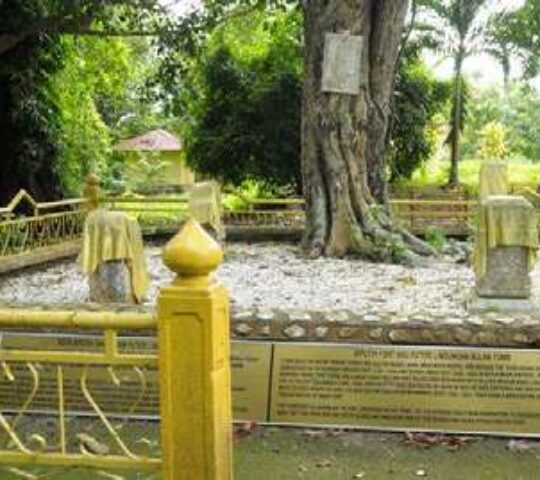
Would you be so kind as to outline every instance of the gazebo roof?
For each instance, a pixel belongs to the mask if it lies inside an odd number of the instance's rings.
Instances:
[[[122,140],[112,148],[117,151],[182,151],[182,143],[176,136],[163,129],[156,129],[138,136]]]

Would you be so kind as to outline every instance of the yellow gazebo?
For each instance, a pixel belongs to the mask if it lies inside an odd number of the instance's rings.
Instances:
[[[161,161],[165,162],[165,167],[155,182],[161,184],[186,185],[191,185],[195,182],[195,177],[194,173],[186,164],[183,151],[183,146],[181,140],[169,132],[163,129],[156,129],[135,137],[122,140],[112,148],[116,151],[126,153],[125,174],[129,180],[145,180],[145,174],[138,163],[140,157],[139,153],[148,152],[155,152],[149,161]]]

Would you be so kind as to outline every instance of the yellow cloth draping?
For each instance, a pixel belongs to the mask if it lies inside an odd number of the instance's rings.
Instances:
[[[191,191],[188,209],[191,216],[201,225],[210,225],[222,238],[223,234],[223,230],[221,214],[221,198],[219,185],[216,182],[210,181],[208,182],[203,182],[193,185]]]
[[[103,209],[98,209],[89,213],[84,225],[82,249],[79,257],[79,261],[82,271],[89,276],[96,270],[101,263],[113,260],[126,260],[131,273],[133,294],[138,302],[141,301],[149,285],[149,278],[147,272],[141,231],[137,220],[121,212],[110,212]]]
[[[506,162],[502,161],[484,161],[481,165],[479,179],[479,197],[481,201],[492,195],[507,195],[509,190],[508,187],[508,167]]]
[[[538,236],[536,212],[530,203],[521,197],[504,195],[494,195],[481,202],[479,212],[479,224],[476,239],[474,254],[474,267],[477,278],[482,279],[487,269],[487,255],[489,249],[504,246],[519,246],[527,249],[529,254],[529,268],[534,267],[538,245]]]

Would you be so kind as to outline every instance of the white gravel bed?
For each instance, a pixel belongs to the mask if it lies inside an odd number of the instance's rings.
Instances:
[[[226,258],[216,275],[230,290],[233,303],[237,308],[274,308],[319,310],[350,309],[364,311],[394,312],[404,314],[424,313],[462,316],[466,315],[464,303],[473,285],[474,277],[472,270],[464,264],[457,264],[449,257],[430,260],[426,266],[413,268],[399,265],[370,263],[365,261],[346,259],[328,259],[308,260],[303,257],[299,248],[290,244],[276,243],[257,244],[233,243],[226,246]],[[78,303],[87,301],[87,286],[85,277],[80,273],[75,261],[57,263],[42,269],[34,269],[0,277],[0,301],[22,303]],[[161,247],[151,246],[146,248],[146,256],[152,281],[146,303],[151,304],[155,302],[158,287],[170,282],[174,275],[161,263]],[[540,269],[534,271],[535,287],[540,284]]]

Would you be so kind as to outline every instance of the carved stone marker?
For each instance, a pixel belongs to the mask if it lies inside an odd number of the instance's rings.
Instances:
[[[134,303],[135,298],[133,293],[130,270],[125,260],[112,260],[100,263],[94,272],[88,277],[89,295],[89,301],[97,303]]]
[[[529,273],[530,270],[528,249],[520,246],[500,246],[489,250],[487,256],[487,266],[485,275],[477,279],[476,286],[478,295],[482,297],[507,298],[529,298],[531,291],[531,283]]]
[[[149,283],[144,256],[142,233],[136,220],[121,212],[110,212],[100,208],[89,213],[85,222],[83,234],[83,244],[79,259],[82,271],[89,277],[89,301],[100,303],[140,303]]]
[[[212,180],[207,182],[201,182],[193,185],[190,196],[188,209],[191,216],[201,225],[212,233],[217,240],[222,240],[224,237],[224,229],[221,218],[221,197],[219,185]]]
[[[480,201],[485,200],[488,196],[495,195],[507,195],[509,190],[508,187],[508,166],[506,161],[484,161],[481,165],[479,176],[479,197]]]
[[[328,92],[350,94],[355,95],[359,94],[361,82],[361,63],[363,42],[363,38],[360,36],[345,34],[327,33],[325,36],[322,79],[322,92]]]
[[[529,273],[534,265],[538,243],[538,235],[535,210],[524,198],[504,195],[494,195],[489,197],[480,204],[479,219],[479,225],[476,238],[474,256],[474,266],[476,277],[476,293],[479,298],[502,299],[529,299],[531,291],[531,285]],[[505,307],[503,302],[498,308]]]

